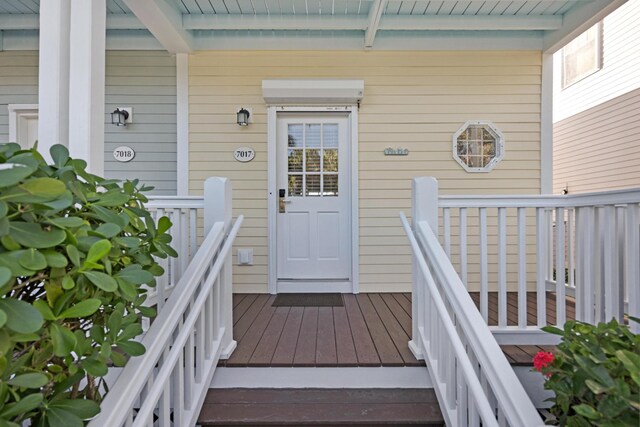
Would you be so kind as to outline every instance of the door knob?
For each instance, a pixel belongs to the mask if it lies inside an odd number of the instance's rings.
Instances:
[[[285,213],[286,211],[285,199],[286,191],[285,189],[279,189],[279,213]]]

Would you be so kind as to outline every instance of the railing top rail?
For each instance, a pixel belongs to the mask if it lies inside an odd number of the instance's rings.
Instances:
[[[201,196],[150,196],[148,202],[144,205],[148,208],[153,208],[157,209],[162,208],[204,208],[204,198]]]
[[[415,226],[416,233],[432,263],[434,275],[445,282],[442,287],[448,301],[456,315],[456,320],[465,333],[469,343],[483,369],[496,397],[501,404],[504,413],[511,426],[536,426],[544,424],[539,415],[486,324],[440,244],[428,223],[420,220]]]
[[[594,206],[603,205],[636,203],[640,203],[640,188],[618,190],[564,195],[476,195],[472,196],[458,195],[439,196],[439,207],[446,208],[480,208],[503,207],[541,207],[545,208]]]
[[[121,373],[119,378],[126,378],[126,381],[119,381],[112,387],[102,403],[102,412],[92,421],[91,425],[118,425],[115,419],[122,417],[115,408],[128,407],[136,398],[147,383],[157,361],[168,346],[167,342],[171,337],[171,333],[188,305],[199,284],[199,279],[209,266],[208,259],[216,254],[225,237],[224,222],[216,222],[206,237],[202,245],[178,283],[181,292],[173,292],[165,304],[166,309],[161,312],[162,316],[157,317],[142,340],[146,350],[143,356],[131,358]],[[240,216],[229,233],[225,249],[236,234],[244,217]]]

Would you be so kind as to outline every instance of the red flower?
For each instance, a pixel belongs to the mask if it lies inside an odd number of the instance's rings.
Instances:
[[[533,365],[535,370],[542,373],[542,369],[548,367],[552,363],[554,359],[554,355],[550,352],[539,351],[534,357],[533,360]],[[550,376],[550,373],[545,375]]]

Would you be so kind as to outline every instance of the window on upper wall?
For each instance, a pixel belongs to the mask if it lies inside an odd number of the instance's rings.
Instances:
[[[598,23],[569,43],[562,50],[562,87],[563,89],[577,82],[594,73],[602,68],[602,45],[601,41],[602,27],[601,23]]]
[[[464,169],[469,172],[489,172],[498,164],[503,157],[504,153],[504,138],[501,132],[489,121],[467,121],[453,136],[453,156]]]

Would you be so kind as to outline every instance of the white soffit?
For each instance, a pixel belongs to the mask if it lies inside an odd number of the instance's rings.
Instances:
[[[263,80],[262,85],[264,101],[269,105],[307,105],[330,104],[356,104],[364,97],[364,80],[342,80],[334,79],[312,80],[288,80]]]

